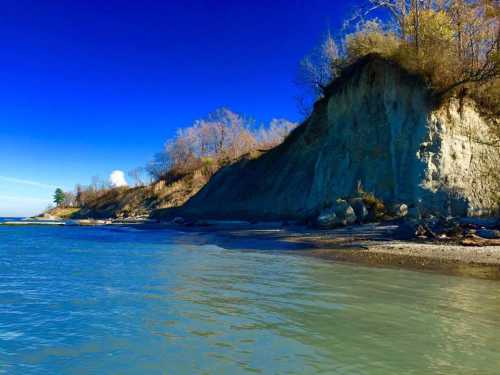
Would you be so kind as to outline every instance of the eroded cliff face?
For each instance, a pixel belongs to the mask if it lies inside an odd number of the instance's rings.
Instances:
[[[491,119],[487,120],[479,115],[475,103],[469,100],[452,99],[447,103],[430,113],[425,139],[421,146],[421,152],[416,156],[424,162],[424,175],[421,182],[422,186],[421,193],[431,208],[436,208],[442,211],[460,215],[486,215],[496,213],[500,197],[498,189],[500,185],[500,152],[499,145],[493,145],[497,140],[492,131],[494,126],[500,126],[499,120]]]
[[[480,175],[492,165],[500,162],[499,149],[485,144],[490,138],[488,122],[480,117],[472,104],[452,100],[435,108],[422,81],[404,71],[398,66],[379,58],[372,57],[359,62],[329,87],[325,98],[318,102],[311,117],[293,132],[283,144],[256,159],[245,159],[218,172],[207,185],[183,207],[184,214],[200,217],[273,219],[280,218],[300,219],[313,216],[338,198],[352,196],[360,187],[389,203],[403,203],[429,211],[457,215],[485,213],[494,209],[495,203],[493,185]]]

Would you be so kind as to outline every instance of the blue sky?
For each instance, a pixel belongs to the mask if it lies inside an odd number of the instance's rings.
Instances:
[[[76,183],[88,183],[95,174],[105,178],[115,169],[126,171],[146,163],[176,130],[222,105],[253,117],[260,123],[277,117],[300,120],[294,98],[300,90],[294,84],[298,61],[318,43],[328,28],[334,31],[340,27],[342,19],[352,11],[354,2],[326,0],[298,1],[191,1],[61,0],[55,1],[18,0],[3,2],[0,14],[0,168],[0,216],[22,216],[34,214],[49,205],[55,186],[71,190]]]

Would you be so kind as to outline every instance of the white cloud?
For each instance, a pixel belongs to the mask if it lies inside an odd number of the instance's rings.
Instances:
[[[117,187],[128,186],[128,184],[125,178],[125,175],[123,171],[119,170],[115,170],[110,174],[109,181],[112,187]]]
[[[2,180],[11,183],[18,184],[22,184],[26,185],[33,186],[50,189],[56,189],[57,187],[58,186],[43,183],[35,181],[27,180],[4,176],[0,176],[0,180]]]

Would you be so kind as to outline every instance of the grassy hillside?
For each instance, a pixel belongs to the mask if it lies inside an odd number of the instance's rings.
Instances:
[[[174,207],[182,205],[191,197],[200,190],[207,181],[206,177],[202,175],[198,170],[174,182],[166,184],[163,180],[150,185],[130,188],[123,187],[108,190],[96,198],[86,203],[85,206],[72,214],[72,218],[94,218],[98,219],[105,218],[147,217],[155,209]]]
[[[48,216],[49,215],[50,215],[64,219],[70,219],[74,217],[80,210],[80,208],[76,207],[56,207],[47,211]]]

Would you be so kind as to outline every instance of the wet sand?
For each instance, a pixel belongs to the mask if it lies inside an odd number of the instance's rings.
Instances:
[[[429,271],[478,278],[500,280],[500,246],[465,246],[449,241],[421,241],[417,240],[403,241],[393,238],[397,225],[366,224],[330,230],[316,230],[298,226],[281,227],[265,226],[258,227],[221,224],[207,227],[198,227],[184,228],[183,230],[199,232],[207,243],[212,243],[227,248],[235,248],[251,250],[284,251],[334,261],[348,262],[380,267],[394,267],[422,271]]]

